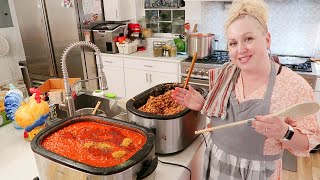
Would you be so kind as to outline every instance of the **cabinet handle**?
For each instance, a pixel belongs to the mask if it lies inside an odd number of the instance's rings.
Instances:
[[[104,62],[108,63],[112,63],[112,61],[108,61],[104,60]]]
[[[152,83],[152,76],[150,72],[149,77],[150,83]]]
[[[116,19],[118,19],[118,10],[116,10]]]
[[[150,65],[143,65],[146,67],[150,67],[150,68],[154,66]]]
[[[146,73],[146,82],[148,82],[149,81],[148,77],[148,73]]]

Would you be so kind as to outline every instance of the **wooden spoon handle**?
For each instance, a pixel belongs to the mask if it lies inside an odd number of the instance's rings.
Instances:
[[[197,131],[195,131],[195,134],[199,134],[212,131],[226,128],[235,126],[247,123],[249,120],[253,120],[255,118],[251,118],[251,119],[244,120],[228,124],[215,127],[208,128]]]
[[[101,103],[102,102],[98,101],[92,113],[94,115],[96,112],[98,108]]]
[[[187,86],[192,72],[193,68],[197,58],[197,52],[194,52],[194,53],[191,65],[189,70],[188,75],[185,81],[184,87],[182,88],[186,89]]]
[[[319,111],[320,107],[319,103],[315,102],[305,102],[303,103],[299,103],[291,106],[276,113],[270,114],[270,116],[277,117],[290,117],[307,116],[313,114],[314,114]],[[250,118],[252,119],[243,120],[228,124],[210,128],[202,129],[204,130],[195,131],[195,134],[198,134],[208,132],[215,130],[231,127],[247,123],[250,120],[254,120],[254,118]]]

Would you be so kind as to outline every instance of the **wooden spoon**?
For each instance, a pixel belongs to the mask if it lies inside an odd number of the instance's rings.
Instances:
[[[92,113],[93,116],[96,112],[98,108],[101,103],[102,102],[98,101]]]
[[[297,117],[306,116],[314,114],[319,111],[320,107],[319,103],[315,102],[306,102],[302,103],[299,103],[286,108],[287,109],[282,110],[272,114],[270,114],[270,116],[277,117]],[[230,127],[247,123],[250,120],[254,120],[254,118],[249,119],[245,120],[244,120],[233,123],[228,124],[210,128],[202,129],[204,130],[195,131],[195,134],[200,134],[202,133],[211,131],[225,128]]]
[[[185,89],[187,87],[191,74],[193,70],[194,65],[197,58],[197,52],[194,52],[194,53],[191,65],[189,70],[188,75],[185,81],[184,87],[183,88]]]

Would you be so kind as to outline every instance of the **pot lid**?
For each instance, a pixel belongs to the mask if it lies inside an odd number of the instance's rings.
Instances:
[[[289,64],[293,65],[296,64],[301,64],[306,62],[307,61],[309,60],[306,58],[298,57],[284,56],[280,56],[279,58],[279,62],[282,64]]]

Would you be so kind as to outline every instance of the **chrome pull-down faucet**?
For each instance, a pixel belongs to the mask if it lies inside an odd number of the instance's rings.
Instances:
[[[68,54],[74,47],[81,46],[89,47],[93,49],[99,61],[99,63],[97,63],[98,69],[98,78],[100,79],[99,84],[100,90],[104,91],[108,89],[107,85],[107,81],[105,75],[103,71],[103,65],[100,50],[96,45],[90,42],[83,41],[79,41],[68,46],[63,53],[61,59],[62,72],[63,74],[64,84],[66,95],[64,102],[64,104],[60,104],[60,106],[65,107],[62,109],[66,109],[68,112],[68,116],[71,117],[75,115],[75,107],[74,100],[71,93],[71,87],[68,80],[69,78],[66,63],[66,59]],[[85,81],[87,80],[83,80],[81,81]]]

